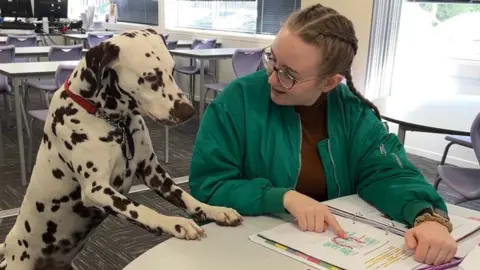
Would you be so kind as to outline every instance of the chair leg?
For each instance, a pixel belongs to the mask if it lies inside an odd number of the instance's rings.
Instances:
[[[454,142],[450,142],[445,148],[442,158],[440,162],[440,165],[444,165],[446,160],[447,155],[450,147],[454,144],[455,144]]]
[[[165,126],[164,127],[164,133],[165,131],[164,138],[164,159],[165,163],[168,163],[169,161],[169,127]]]
[[[217,79],[215,75],[216,74],[210,73],[204,73],[207,75],[211,76],[213,79],[215,84],[216,82],[217,84]]]
[[[210,88],[206,88],[205,93],[204,99],[203,101],[205,105],[204,112],[206,108],[208,106],[207,103],[207,99],[208,93],[210,90]],[[213,92],[216,93],[216,91]]]
[[[4,94],[3,97],[4,101],[5,117],[6,126],[9,127],[11,125],[10,118],[10,113],[12,108],[11,105],[10,96],[8,94]]]
[[[48,109],[49,107],[49,93],[46,91],[42,91],[44,95],[46,108]]]
[[[28,109],[29,93],[30,87],[26,86],[28,87],[25,87],[25,90],[23,94],[23,100],[24,108],[27,109]]]
[[[461,203],[463,203],[468,201],[470,200],[464,197],[460,198],[462,199],[456,200],[453,202],[452,203],[452,204],[457,205]]]
[[[437,190],[438,190],[438,187],[442,179],[441,178],[437,173],[436,178],[434,184],[434,189]]]
[[[195,93],[196,79],[196,75],[192,75],[191,78],[192,78],[191,83],[192,81],[192,86],[190,92],[191,90],[191,99],[192,105],[195,101]]]

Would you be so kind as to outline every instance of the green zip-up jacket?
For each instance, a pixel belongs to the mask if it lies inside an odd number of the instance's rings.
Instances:
[[[301,147],[301,125],[299,117],[293,106],[279,106],[271,101],[267,73],[263,70],[234,80],[211,103],[204,113],[194,146],[190,170],[189,182],[192,195],[202,202],[212,205],[235,208],[241,215],[259,215],[286,212],[283,203],[283,197],[286,192],[295,188],[301,165],[300,155]],[[373,111],[350,91],[346,85],[341,84],[327,95],[327,128],[328,138],[317,143],[318,152],[324,167],[328,199],[357,194],[389,217],[406,224],[412,225],[417,214],[424,208],[433,207],[447,211],[445,203],[439,195],[407,158],[405,150],[396,135],[388,133]]]

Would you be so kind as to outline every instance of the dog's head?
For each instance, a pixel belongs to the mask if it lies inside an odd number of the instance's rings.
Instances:
[[[126,32],[118,36],[113,37],[90,49],[72,75],[69,82],[72,89],[78,89],[78,93],[112,116],[116,116],[122,113],[140,114],[149,117],[158,122],[166,124],[176,124],[181,123],[191,118],[195,112],[193,107],[176,83],[173,76],[174,62],[166,46],[164,38],[153,29],[145,29]]]

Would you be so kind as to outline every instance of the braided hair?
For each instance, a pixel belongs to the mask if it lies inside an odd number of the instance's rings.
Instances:
[[[371,107],[377,117],[381,118],[378,108],[370,101],[363,96],[356,88],[353,83],[351,71],[353,60],[358,50],[358,41],[353,24],[350,20],[333,9],[320,4],[316,4],[306,8],[295,12],[289,16],[285,23],[286,27],[295,32],[304,42],[316,45],[322,48],[323,56],[323,60],[320,66],[321,75],[328,74],[340,74],[345,77],[349,89],[355,95],[364,103]]]

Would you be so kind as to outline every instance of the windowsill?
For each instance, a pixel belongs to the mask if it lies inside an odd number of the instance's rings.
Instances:
[[[176,27],[167,27],[164,32],[173,32],[183,34],[194,34],[214,36],[220,38],[222,38],[239,41],[273,41],[275,35],[250,34],[246,33],[221,31],[210,30]],[[109,27],[117,29],[122,28],[122,25],[125,29],[140,28],[158,28],[158,25],[151,25],[134,23],[124,22],[111,23],[105,22],[104,26],[107,30]]]
[[[105,22],[104,25],[104,27],[108,29],[108,27],[115,28],[122,28],[122,26],[126,28],[124,29],[132,29],[151,28],[157,28],[160,26],[156,25],[141,24],[137,23],[121,22],[111,23]]]
[[[276,37],[273,35],[249,34],[245,33],[235,32],[208,30],[188,28],[174,27],[166,27],[165,32],[173,32],[183,34],[194,34],[214,36],[218,38],[223,38],[231,40],[242,41],[248,40],[249,41],[272,41]]]

